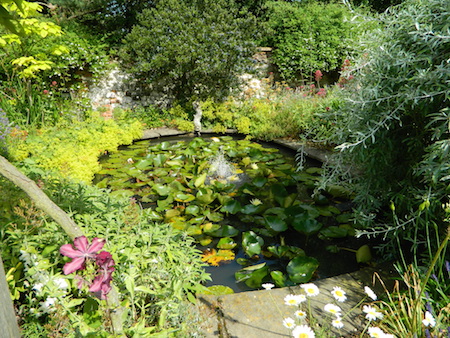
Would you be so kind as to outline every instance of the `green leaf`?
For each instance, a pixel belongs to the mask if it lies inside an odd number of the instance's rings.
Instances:
[[[201,175],[195,180],[194,185],[196,188],[200,188],[200,187],[204,186],[205,181],[207,177],[207,173],[206,172]]]
[[[261,288],[262,280],[269,274],[269,270],[265,263],[261,263],[253,266],[243,268],[235,273],[235,277],[238,282],[245,282],[246,285],[252,288]]]
[[[326,228],[321,230],[320,233],[323,237],[330,238],[342,238],[347,236],[348,234],[348,229],[343,228],[335,226],[330,226]]]
[[[263,217],[265,221],[267,226],[271,229],[276,232],[282,232],[286,230],[287,230],[288,226],[287,226],[286,222],[279,217],[274,215],[268,215]]]
[[[192,205],[187,206],[185,210],[185,214],[188,215],[194,215],[194,216],[199,214],[200,210],[199,206],[190,204]]]
[[[237,244],[232,238],[228,237],[225,237],[220,239],[217,245],[217,248],[222,249],[234,249],[237,245]]]
[[[221,212],[226,212],[231,214],[235,214],[241,210],[242,209],[242,205],[236,200],[229,200],[221,209],[220,208]]]
[[[289,275],[290,280],[295,283],[306,283],[311,279],[313,274],[319,266],[319,262],[314,258],[306,256],[298,256],[290,261],[287,266],[286,270]]]
[[[305,214],[300,214],[295,217],[292,221],[292,227],[299,232],[302,233],[306,235],[310,235],[317,232],[321,229],[322,225],[322,224],[317,221],[317,220],[310,218],[308,214],[304,213]]]
[[[157,194],[158,193],[161,196],[168,196],[171,191],[170,187],[166,185],[160,184],[155,184],[153,187],[153,188]]]
[[[228,225],[223,225],[217,230],[212,232],[208,232],[208,234],[214,237],[233,237],[237,236],[240,232],[240,231],[232,226]]]
[[[253,231],[248,231],[250,232],[243,232],[242,235],[242,246],[244,251],[249,257],[253,257],[255,255],[259,255],[261,252],[262,247],[264,243],[264,241],[260,236],[256,235]]]
[[[174,196],[175,201],[180,202],[182,202],[186,203],[194,200],[195,198],[195,196],[191,194],[185,194],[181,192],[177,192]]]
[[[271,270],[270,275],[272,279],[275,283],[277,287],[285,287],[287,278],[281,271],[275,270],[277,271],[272,271]]]
[[[356,259],[358,263],[366,263],[371,261],[372,259],[371,251],[369,246],[367,245],[363,245],[357,250],[356,255]]]

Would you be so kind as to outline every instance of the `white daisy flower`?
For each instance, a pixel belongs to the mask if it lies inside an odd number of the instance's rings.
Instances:
[[[261,286],[266,290],[270,290],[275,287],[275,285],[271,283],[263,283]]]
[[[432,314],[428,311],[425,312],[425,317],[422,321],[423,325],[433,327],[436,325],[436,322]]]
[[[329,313],[335,314],[336,315],[340,314],[341,310],[342,309],[338,306],[330,303],[324,306],[324,310]]]
[[[339,302],[345,302],[346,298],[347,300],[346,292],[341,288],[337,286],[335,286],[331,292],[335,299]]]
[[[303,289],[305,292],[307,296],[311,297],[316,296],[319,294],[319,290],[317,286],[316,285],[312,283],[307,283],[309,284],[304,284],[300,285]]]
[[[306,325],[302,325],[295,327],[295,328],[292,332],[293,337],[296,338],[313,338],[315,337],[315,333],[313,332],[311,328]]]
[[[289,329],[294,329],[296,325],[295,324],[295,320],[289,317],[283,320],[283,326]]]
[[[301,303],[305,301],[306,299],[305,295],[296,295],[288,294],[284,299],[286,305],[291,306],[297,306]]]
[[[381,312],[375,311],[377,310],[373,307],[368,305],[364,305],[363,308],[363,312],[367,313],[366,314],[366,318],[369,320],[375,320],[383,318],[383,314]]]
[[[307,319],[306,318],[307,314],[305,313],[307,312],[300,310],[296,310],[294,314],[296,318],[300,319],[301,320]]]
[[[340,318],[339,316],[335,318],[332,322],[332,326],[338,329],[340,329],[344,327],[344,323],[342,321],[341,316]]]
[[[373,300],[377,300],[377,295],[367,286],[365,286],[364,289],[365,293]]]
[[[376,327],[369,327],[368,329],[368,333],[370,337],[375,338],[384,338],[386,335],[380,328]]]

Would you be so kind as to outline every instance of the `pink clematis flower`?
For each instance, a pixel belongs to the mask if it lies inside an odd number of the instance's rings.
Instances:
[[[104,239],[94,238],[90,246],[86,236],[81,236],[74,239],[75,250],[71,244],[66,244],[60,247],[60,252],[61,254],[73,259],[64,265],[63,270],[64,274],[66,275],[78,270],[81,270],[85,268],[85,260],[88,258],[96,259],[96,253],[104,247],[105,241]]]
[[[107,295],[111,289],[112,274],[115,269],[114,267],[115,263],[110,252],[102,251],[97,255],[96,260],[97,264],[100,268],[98,272],[99,273],[94,279],[88,291],[95,293],[100,299],[106,299]]]

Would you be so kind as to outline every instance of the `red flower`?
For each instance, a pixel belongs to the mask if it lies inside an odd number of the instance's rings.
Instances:
[[[322,79],[323,75],[321,71],[319,70],[317,70],[314,75],[315,77],[316,82],[318,82]]]
[[[49,91],[45,89],[44,91],[43,89],[43,94],[46,95],[50,94],[49,93]]]
[[[102,239],[94,238],[90,246],[86,236],[81,236],[74,239],[75,250],[71,244],[66,244],[60,247],[60,252],[61,254],[70,258],[72,258],[72,261],[65,264],[63,268],[63,271],[66,275],[78,270],[81,270],[85,268],[85,262],[86,258],[96,259],[96,253],[104,247],[105,241]]]

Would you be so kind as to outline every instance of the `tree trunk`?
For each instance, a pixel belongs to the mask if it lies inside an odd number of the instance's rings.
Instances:
[[[72,239],[84,235],[82,231],[70,217],[58,206],[39,188],[35,182],[23,174],[14,166],[9,162],[4,157],[0,156],[0,174],[1,174],[20,188],[27,194],[37,207],[42,210],[63,228],[67,235]],[[120,305],[119,295],[114,285],[108,296],[108,304],[112,307],[111,315],[111,319],[114,332],[117,335],[123,335],[123,328],[121,316],[124,309]],[[0,276],[0,288],[6,281],[5,276]],[[4,304],[3,303],[0,299],[0,304]]]
[[[0,258],[0,316],[0,326],[2,331],[1,336],[11,338],[20,338],[20,335],[12,302],[7,282],[3,264],[1,257]]]

